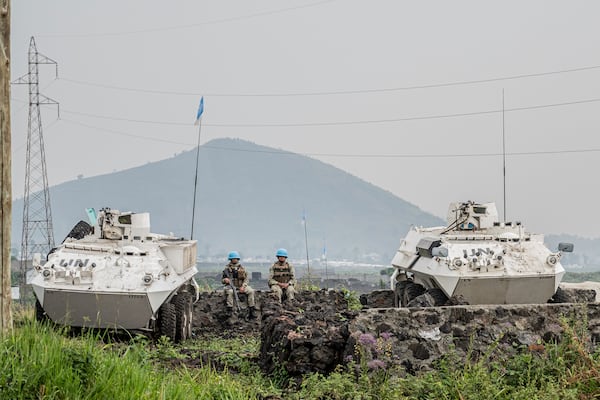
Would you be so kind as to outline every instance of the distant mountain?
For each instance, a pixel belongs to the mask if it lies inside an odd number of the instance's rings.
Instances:
[[[581,236],[562,234],[564,235],[545,235],[545,242],[551,250],[557,250],[559,242],[563,242],[574,243],[574,253],[567,253],[563,254],[561,261],[567,270],[574,272],[579,272],[600,271],[600,239],[592,239],[580,237]]]
[[[302,259],[306,257],[304,228],[301,220],[305,211],[310,257],[320,257],[326,245],[328,258],[377,261],[388,264],[410,224],[427,226],[443,225],[444,221],[395,196],[388,192],[332,166],[308,157],[235,139],[216,139],[200,147],[199,158],[194,239],[199,239],[199,255],[224,257],[227,252],[234,249],[240,251],[243,257],[272,257],[277,247],[285,247],[291,252],[291,258]],[[164,160],[114,173],[67,182],[50,188],[55,239],[58,244],[79,219],[86,219],[84,209],[110,207],[125,211],[150,212],[152,231],[162,233],[172,232],[180,236],[190,238],[196,155],[195,149]],[[20,247],[23,202],[19,199],[13,202],[13,247]]]

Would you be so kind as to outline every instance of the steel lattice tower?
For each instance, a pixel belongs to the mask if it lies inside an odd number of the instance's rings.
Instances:
[[[26,292],[26,278],[27,266],[34,253],[39,253],[44,258],[54,246],[53,228],[43,137],[42,123],[40,109],[40,104],[58,104],[57,102],[39,93],[39,80],[38,65],[43,64],[53,64],[57,66],[57,62],[37,52],[35,40],[31,37],[28,55],[28,73],[19,79],[15,83],[28,85],[29,91],[29,108],[24,197],[20,270],[21,274],[20,293],[23,302]]]

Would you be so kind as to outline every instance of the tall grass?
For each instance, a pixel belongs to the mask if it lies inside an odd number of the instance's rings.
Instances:
[[[600,353],[591,351],[586,321],[563,321],[563,338],[559,343],[524,346],[516,356],[499,356],[499,347],[490,348],[489,353],[466,362],[450,352],[433,370],[417,376],[408,375],[388,361],[389,351],[386,335],[375,338],[366,334],[352,359],[327,376],[316,373],[303,376],[301,380],[289,379],[283,368],[274,376],[265,376],[256,363],[260,343],[257,337],[250,336],[231,339],[208,337],[186,342],[183,348],[163,340],[153,345],[144,339],[135,338],[127,342],[114,342],[93,333],[72,337],[65,332],[50,325],[36,323],[31,316],[16,315],[15,332],[0,337],[0,399],[267,399],[353,399],[357,400],[414,399],[512,399],[535,400],[574,399],[583,400],[600,398]],[[208,355],[217,367],[189,363]]]
[[[29,320],[18,324],[13,333],[0,337],[0,399],[140,399],[256,399],[263,390],[253,388],[225,371],[216,371],[208,367],[189,369],[182,367],[172,370],[161,368],[151,356],[147,343],[135,341],[126,346],[104,343],[97,335],[87,334],[72,338],[49,325]]]

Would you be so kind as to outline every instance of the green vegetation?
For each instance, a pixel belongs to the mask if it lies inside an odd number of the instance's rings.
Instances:
[[[600,271],[595,272],[566,272],[563,278],[564,283],[565,282],[578,283],[582,282],[591,281],[600,282]]]
[[[322,289],[315,283],[320,281],[320,277],[314,275],[309,273],[309,274],[305,275],[301,278],[297,280],[296,286],[296,290],[299,291],[307,290],[310,291],[318,291]]]
[[[197,276],[196,279],[197,282],[201,291],[204,291],[208,292],[219,289],[223,287],[221,280],[213,277],[201,276]]]
[[[541,344],[523,348],[518,356],[492,360],[486,355],[465,363],[451,353],[431,371],[415,376],[405,374],[393,359],[388,334],[382,333],[376,337],[369,334],[361,335],[353,355],[328,376],[315,373],[304,376],[301,381],[290,379],[282,368],[272,376],[265,376],[256,364],[260,343],[256,336],[244,336],[228,339],[220,337],[203,337],[177,346],[164,339],[153,344],[141,336],[122,342],[111,339],[102,334],[85,333],[71,336],[65,330],[33,321],[31,313],[15,312],[15,331],[0,338],[0,398],[17,399],[305,399],[591,399],[600,397],[600,353],[589,352],[586,323],[563,323],[566,335],[559,344]]]
[[[345,288],[341,288],[341,291],[345,298],[347,302],[347,306],[349,310],[358,310],[362,309],[362,303],[361,305],[359,296],[356,291],[353,291],[349,289]]]
[[[416,376],[408,375],[403,377],[403,372],[390,364],[391,350],[387,345],[387,338],[384,334],[376,338],[369,334],[361,335],[355,354],[346,366],[339,366],[337,370],[328,376],[313,374],[304,379],[298,391],[290,395],[289,399],[354,399],[358,400],[377,399],[546,399],[600,399],[600,353],[589,353],[583,331],[564,325],[566,335],[560,344],[535,345],[523,348],[519,355],[503,360],[492,361],[485,355],[477,360],[464,363],[457,359],[454,354],[450,354],[437,365],[435,370]]]
[[[2,336],[0,343],[0,398],[5,399],[216,399],[261,399],[265,393],[273,393],[275,389],[270,389],[268,380],[254,380],[255,374],[250,368],[243,374],[235,376],[226,369],[219,371],[209,366],[187,367],[185,363],[175,364],[173,359],[179,353],[178,349],[167,341],[160,341],[154,349],[144,338],[136,338],[126,344],[116,342],[107,344],[99,334],[84,333],[80,336],[68,337],[65,331],[27,319],[18,322],[13,334]],[[266,388],[262,388],[263,381]]]

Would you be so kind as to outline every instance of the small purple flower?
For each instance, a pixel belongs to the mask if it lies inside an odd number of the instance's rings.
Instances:
[[[380,337],[387,341],[388,340],[393,336],[391,333],[387,332],[382,332],[380,335]]]
[[[345,362],[349,363],[353,361],[353,356],[351,355],[347,355],[344,359]]]
[[[364,333],[366,334],[361,334],[359,338],[359,343],[364,346],[372,346],[376,344],[376,340],[374,336],[368,333]]]
[[[367,363],[367,367],[372,370],[385,369],[385,362],[382,362],[384,361],[377,359],[373,359],[375,360],[372,360]]]

